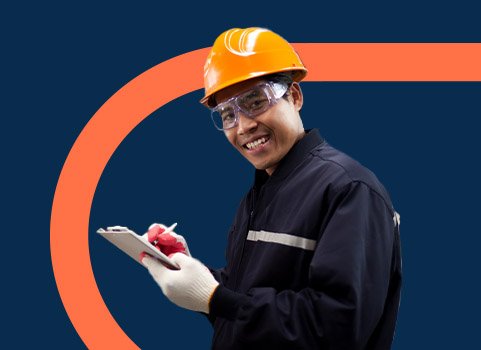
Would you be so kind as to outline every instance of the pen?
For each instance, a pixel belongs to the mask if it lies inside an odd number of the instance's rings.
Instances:
[[[177,223],[175,223],[173,224],[167,228],[166,228],[164,232],[161,233],[164,234],[169,233],[173,231],[177,225]]]

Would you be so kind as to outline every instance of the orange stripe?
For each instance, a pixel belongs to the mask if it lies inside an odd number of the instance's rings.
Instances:
[[[300,55],[309,72],[306,81],[481,81],[481,44],[477,43],[298,43],[293,45]]]

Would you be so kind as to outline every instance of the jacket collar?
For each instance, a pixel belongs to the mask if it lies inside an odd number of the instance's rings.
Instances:
[[[318,129],[313,129],[307,130],[305,136],[294,145],[279,163],[276,169],[270,177],[265,170],[255,170],[255,178],[254,187],[260,187],[269,180],[271,182],[276,182],[285,178],[294,170],[311,150],[325,141],[320,134]]]

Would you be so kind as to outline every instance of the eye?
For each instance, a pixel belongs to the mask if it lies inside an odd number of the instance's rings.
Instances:
[[[264,109],[267,105],[268,105],[269,101],[266,95],[258,90],[254,90],[249,94],[248,95],[243,97],[241,103],[244,109],[253,112]]]
[[[226,109],[228,110],[221,111],[220,114],[222,121],[224,124],[228,124],[234,121],[235,119],[235,115],[233,110],[231,109]]]

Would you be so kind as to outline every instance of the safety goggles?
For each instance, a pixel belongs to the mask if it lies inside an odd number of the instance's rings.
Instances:
[[[262,82],[249,90],[233,97],[228,100],[218,104],[217,106],[211,109],[211,116],[216,128],[221,131],[230,129],[236,127],[239,121],[239,111],[245,116],[250,118],[254,118],[268,110],[272,106],[287,92],[289,85],[285,83],[277,82]]]

